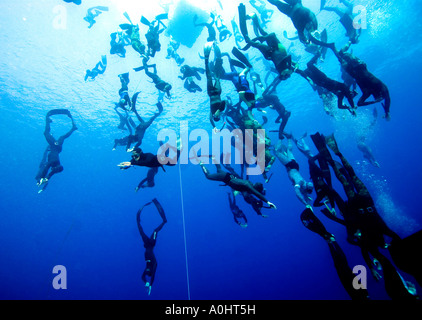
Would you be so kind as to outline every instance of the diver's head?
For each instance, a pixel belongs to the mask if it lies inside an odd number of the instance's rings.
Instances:
[[[127,102],[126,101],[125,99],[120,99],[119,103],[121,104],[119,105],[123,105]]]
[[[136,160],[139,160],[140,157],[143,152],[141,148],[137,147],[135,147],[132,151],[132,158]]]
[[[280,77],[281,80],[287,80],[292,75],[293,71],[294,70],[290,68],[288,69],[287,69],[281,72],[279,77]]]
[[[312,182],[305,182],[303,186],[304,190],[307,194],[311,194],[313,192],[314,186]]]
[[[220,122],[221,116],[221,112],[219,108],[213,115],[213,120],[218,122],[219,120]]]

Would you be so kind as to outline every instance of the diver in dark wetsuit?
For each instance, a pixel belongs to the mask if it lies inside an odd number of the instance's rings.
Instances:
[[[366,63],[358,58],[345,51],[351,46],[347,45],[339,51],[335,47],[334,42],[326,45],[331,49],[332,49],[339,61],[343,69],[354,79],[361,90],[362,94],[358,101],[357,106],[366,106],[380,102],[381,102],[385,113],[385,119],[390,121],[390,112],[391,100],[388,88],[383,82],[368,71]],[[374,97],[375,101],[366,101],[371,95]]]
[[[337,103],[339,109],[348,109],[355,116],[355,107],[353,99],[353,94],[349,88],[343,83],[337,81],[330,78],[324,73],[315,66],[315,64],[319,58],[320,54],[316,54],[307,64],[307,69],[303,70],[298,69],[295,71],[308,81],[312,86],[321,87],[326,89],[336,95],[338,100],[338,105]],[[344,105],[342,100],[346,97],[350,105],[351,106]]]
[[[247,226],[247,218],[243,211],[237,206],[235,197],[234,195],[232,199],[232,193],[228,193],[228,198],[231,212],[232,212],[234,220],[238,225],[244,228],[248,227]]]
[[[161,45],[159,40],[159,36],[162,32],[166,30],[167,27],[163,24],[161,20],[168,19],[168,14],[162,14],[157,16],[151,23],[146,18],[142,16],[141,22],[149,27],[148,31],[146,35],[148,50],[147,55],[151,57],[155,57],[156,52],[161,52]],[[160,24],[164,28],[160,29]]]
[[[210,180],[224,182],[228,186],[232,188],[233,190],[241,192],[246,192],[256,197],[260,200],[269,205],[272,209],[276,209],[275,205],[267,200],[264,195],[257,190],[254,186],[251,181],[242,179],[236,177],[232,174],[223,170],[222,169],[220,164],[215,164],[216,168],[217,168],[217,172],[213,174],[209,173],[202,162],[199,162],[200,165],[207,179]]]
[[[133,99],[132,110],[135,114],[140,124],[135,127],[135,134],[130,133],[129,136],[122,139],[116,139],[115,144],[113,149],[115,149],[117,145],[127,146],[126,147],[127,152],[131,152],[134,148],[138,148],[142,143],[146,130],[150,127],[154,120],[162,113],[163,109],[162,104],[159,102],[157,105],[159,112],[154,114],[148,121],[143,120],[138,113],[136,109],[136,102],[139,92],[134,95]],[[136,142],[135,146],[131,150],[131,144]]]
[[[176,62],[179,67],[182,63],[183,63],[185,59],[181,57],[180,56],[177,52],[180,46],[180,43],[175,40],[174,40],[172,36],[170,36],[170,40],[168,44],[167,50],[167,54],[166,59],[168,59],[173,58]]]
[[[121,87],[119,90],[119,95],[120,99],[117,105],[119,107],[125,110],[131,110],[132,106],[132,102],[128,92],[129,88],[128,87],[129,81],[130,83],[129,77],[129,73],[124,73],[126,74],[120,74],[119,77],[121,83]]]
[[[363,94],[359,99],[357,103],[358,106],[366,106],[383,101],[382,105],[385,112],[385,119],[388,120],[390,119],[390,110],[391,100],[388,88],[382,81],[377,78],[371,73],[368,70],[365,62],[351,55],[352,54],[345,53],[342,57],[341,62],[344,69],[355,79]],[[375,101],[366,101],[371,95],[374,97]]]
[[[165,93],[168,99],[172,98],[171,97],[171,93],[170,92],[172,88],[172,86],[168,83],[161,79],[157,74],[157,69],[155,64],[151,65],[147,65],[146,60],[144,60],[144,66],[133,69],[137,72],[143,70],[144,70],[146,75],[152,80],[155,85],[155,86],[159,91]],[[154,72],[154,73],[149,72],[149,68],[153,68]]]
[[[226,102],[221,100],[221,95],[222,91],[220,79],[217,77],[213,76],[210,70],[209,63],[209,58],[211,50],[213,46],[213,42],[208,42],[205,47],[204,51],[205,63],[205,68],[207,80],[207,92],[210,99],[210,121],[214,129],[216,127],[214,123],[220,121],[221,113],[225,110]]]
[[[84,20],[88,22],[90,25],[87,27],[90,28],[96,23],[95,18],[101,14],[103,12],[105,12],[109,10],[108,7],[101,6],[98,6],[90,8],[87,10],[87,14],[85,18],[84,16]]]
[[[167,222],[166,216],[164,211],[161,205],[156,198],[152,200],[153,201],[144,205],[137,213],[137,223],[138,229],[142,238],[145,250],[144,259],[145,257],[146,266],[142,275],[142,279],[148,291],[148,296],[151,292],[151,289],[154,282],[156,272],[157,268],[157,261],[153,251],[155,247],[158,233],[164,226]],[[150,237],[147,236],[144,231],[141,224],[141,214],[143,210],[146,206],[151,205],[149,204],[154,203],[160,216],[163,222],[155,229]]]
[[[40,165],[39,171],[36,177],[37,184],[40,188],[39,193],[44,191],[53,175],[59,173],[63,171],[63,167],[60,162],[59,154],[61,153],[65,139],[69,138],[74,131],[78,129],[75,124],[72,116],[69,110],[65,109],[55,109],[48,112],[46,116],[46,124],[45,128],[44,135],[49,145],[44,153],[43,159]],[[72,127],[69,132],[62,136],[56,140],[50,132],[51,128],[51,124],[52,120],[49,118],[54,115],[67,115],[71,119],[72,123]]]
[[[283,13],[289,17],[292,21],[298,33],[300,41],[305,44],[309,44],[313,39],[313,33],[318,30],[318,22],[315,15],[311,10],[307,8],[302,5],[302,0],[286,0],[282,1],[278,0],[268,0],[268,2],[274,5]],[[305,33],[307,31],[308,35]]]
[[[98,62],[95,67],[91,70],[86,70],[86,74],[84,80],[87,81],[89,77],[91,79],[89,80],[94,80],[98,75],[102,74],[106,71],[107,63],[107,59],[106,55],[103,55],[101,61]]]
[[[253,47],[260,51],[266,60],[272,61],[278,73],[279,77],[277,81],[289,79],[295,68],[293,65],[291,56],[287,52],[286,48],[280,42],[275,33],[266,33],[259,25],[256,15],[250,16],[246,15],[246,9],[244,5],[240,3],[239,8],[240,29],[247,44],[242,50],[246,50]],[[254,39],[250,39],[246,24],[246,19],[252,19],[257,30],[261,35]]]
[[[121,23],[120,28],[125,31],[130,39],[133,49],[140,54],[141,57],[146,57],[146,47],[144,43],[140,40],[139,26],[138,25],[128,24],[122,24]]]
[[[185,80],[184,85],[184,86],[188,91],[193,93],[198,92],[196,91],[202,92],[202,88],[194,82],[193,78],[194,76],[197,80],[201,80],[201,77],[199,73],[204,74],[205,72],[204,68],[191,67],[187,65],[183,65],[180,70],[182,74],[183,75],[178,77],[182,80]]]
[[[181,146],[175,147],[172,146],[168,143],[164,144],[161,141],[160,144],[159,154],[155,155],[151,153],[144,153],[141,148],[137,147],[132,150],[132,157],[131,161],[127,162],[123,162],[118,165],[121,170],[125,170],[131,167],[136,166],[155,168],[161,167],[165,172],[164,165],[169,166],[175,166],[180,156],[181,150]],[[170,150],[173,150],[176,154],[176,156],[172,158],[169,157]]]
[[[110,49],[110,53],[111,55],[115,54],[124,59],[126,55],[126,51],[125,46],[127,46],[131,44],[130,40],[127,34],[126,34],[122,32],[115,32],[110,34],[111,39],[110,44],[111,48]]]

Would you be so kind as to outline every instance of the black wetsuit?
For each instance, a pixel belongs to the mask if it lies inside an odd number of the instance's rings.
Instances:
[[[136,159],[132,158],[130,162],[132,165],[139,166],[147,167],[151,168],[156,167],[163,167],[163,166],[158,160],[157,155],[155,155],[151,153],[142,153],[139,159]]]
[[[384,100],[383,108],[386,116],[389,116],[390,110],[391,100],[388,88],[383,82],[368,71],[366,63],[348,53],[343,54],[338,56],[340,62],[345,71],[351,76],[355,79],[363,94],[360,98],[357,104],[359,106],[366,106]],[[365,101],[372,95],[375,99],[375,101],[369,102]]]
[[[234,196],[232,200],[231,193],[228,193],[228,197],[229,201],[230,209],[233,215],[234,220],[238,225],[242,225],[241,219],[242,220],[243,220],[245,225],[246,223],[247,225],[247,218],[243,211],[237,206],[235,197]]]
[[[126,54],[126,51],[125,46],[130,45],[130,41],[127,37],[127,34],[125,37],[119,36],[119,40],[117,43],[116,40],[118,35],[117,32],[110,34],[111,39],[110,44],[111,48],[110,49],[110,54],[115,54],[123,58],[125,58]]]
[[[147,177],[145,178],[139,183],[137,188],[135,189],[137,190],[141,188],[147,188],[147,187],[151,188],[155,186],[155,179],[154,181],[155,176],[158,172],[158,168],[156,167],[152,168],[151,168],[148,170]],[[146,182],[146,186],[145,184]]]
[[[41,162],[39,171],[35,179],[39,182],[42,179],[46,179],[50,180],[54,174],[59,173],[63,171],[63,166],[61,165],[59,155],[62,151],[64,140],[68,138],[77,128],[69,111],[65,109],[56,109],[48,112],[46,119],[46,124],[45,128],[44,135],[49,145],[44,153],[43,161]],[[59,115],[59,114],[68,115],[72,120],[72,127],[70,131],[56,140],[50,132],[51,127],[50,125],[51,121],[50,116]]]
[[[309,9],[303,6],[301,0],[284,0],[284,2],[277,0],[269,0],[269,2],[277,7],[281,12],[290,17],[294,25],[298,32],[299,38],[301,42],[306,44],[309,43],[309,38],[305,35],[305,31],[312,32],[318,30],[318,22],[314,13]]]
[[[333,93],[337,97],[338,101],[338,109],[345,109],[350,107],[343,105],[343,99],[347,98],[351,109],[354,109],[355,107],[353,99],[353,95],[350,89],[343,83],[337,81],[330,78],[324,73],[315,66],[315,64],[319,56],[315,56],[308,62],[307,67],[304,71],[300,70],[296,70],[297,74],[298,73],[306,79],[311,79],[315,86],[324,88]]]
[[[149,284],[151,287],[154,281],[157,267],[157,261],[153,251],[156,244],[157,234],[163,227],[167,220],[164,211],[161,206],[157,199],[153,199],[152,203],[154,203],[163,221],[153,232],[151,236],[149,237],[146,235],[142,227],[140,217],[143,209],[152,202],[148,203],[137,212],[137,225],[144,244],[145,252],[144,256],[146,263],[146,267],[142,275],[142,280],[146,283],[148,282],[147,277],[148,275],[150,278]]]
[[[219,181],[224,183],[228,186],[237,191],[242,192],[246,192],[255,196],[259,199],[267,203],[268,201],[262,193],[255,189],[251,181],[238,178],[234,175],[224,171],[221,169],[221,165],[216,164],[217,172],[213,174],[211,174],[206,170],[203,171],[207,179],[215,181]]]

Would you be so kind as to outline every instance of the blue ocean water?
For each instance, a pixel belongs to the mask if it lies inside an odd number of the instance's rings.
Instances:
[[[146,167],[120,171],[117,163],[130,160],[130,155],[122,148],[112,151],[113,141],[128,134],[118,129],[119,119],[113,109],[120,87],[119,74],[130,71],[130,94],[140,90],[139,109],[142,116],[149,117],[155,110],[158,94],[143,72],[135,73],[131,69],[142,65],[139,56],[128,46],[126,59],[110,55],[110,34],[127,21],[122,14],[126,9],[135,22],[144,14],[151,18],[162,11],[157,1],[138,6],[146,10],[132,11],[129,3],[102,0],[76,5],[54,0],[20,0],[12,2],[3,0],[0,4],[0,40],[2,47],[0,62],[0,133],[2,144],[0,182],[0,299],[121,299],[194,300],[213,299],[302,300],[349,299],[336,273],[326,242],[303,226],[299,217],[304,208],[296,197],[283,165],[277,161],[272,169],[273,177],[266,186],[268,198],[277,205],[277,210],[267,212],[268,218],[258,217],[240,197],[238,203],[248,217],[248,228],[242,228],[235,224],[227,200],[228,187],[220,187],[219,183],[206,180],[199,166],[191,164],[172,167],[158,173],[155,187],[135,193],[134,189],[147,173]],[[419,208],[422,143],[420,74],[421,70],[421,7],[417,0],[389,1],[362,0],[355,3],[366,7],[368,27],[363,32],[359,44],[353,46],[353,53],[367,63],[369,69],[389,87],[392,100],[391,121],[383,120],[381,104],[375,105],[379,115],[376,125],[369,130],[367,139],[381,167],[372,167],[356,147],[356,139],[371,123],[374,106],[360,108],[355,119],[345,111],[338,111],[335,118],[325,114],[320,98],[301,77],[294,75],[278,87],[278,96],[292,115],[286,128],[296,136],[318,132],[325,134],[335,133],[339,146],[371,193],[381,215],[389,226],[403,238],[421,229],[422,219]],[[209,107],[205,77],[198,83],[205,91],[193,94],[184,90],[177,64],[165,58],[169,38],[163,34],[161,38],[162,49],[153,60],[161,77],[173,85],[173,98],[163,101],[164,111],[147,132],[142,145],[143,150],[154,153],[157,149],[157,134],[163,127],[179,131],[181,121],[188,121],[190,129],[212,130],[208,117]],[[34,178],[47,143],[43,135],[46,112],[57,107],[70,109],[79,129],[65,142],[61,158],[64,171],[53,178],[45,191],[39,195]],[[165,209],[168,222],[159,233],[154,251],[159,263],[151,295],[147,295],[141,276],[145,266],[143,245],[136,224],[136,210],[156,197]],[[337,16],[328,12],[319,12],[319,0],[302,1],[317,14],[320,30],[327,28],[329,36],[339,47],[347,42]],[[350,266],[365,265],[359,248],[347,244],[345,228],[329,220],[315,211],[327,229],[334,234],[347,256]],[[205,28],[192,47],[181,46],[178,52],[189,65],[203,67],[202,53],[207,34]],[[224,10],[211,0],[196,10],[217,9],[229,27],[231,19],[236,18],[239,1],[221,0]],[[290,20],[275,9],[269,29],[275,32],[287,48],[290,42],[282,36],[282,30],[295,33]],[[108,59],[107,71],[92,82],[84,82],[85,71],[94,67],[104,53]],[[64,265],[67,271],[67,290],[55,290],[52,285],[55,265]],[[83,19],[87,9],[95,5],[109,6],[109,10],[96,18],[97,22],[90,30]],[[377,282],[368,275],[368,291],[373,299],[388,299],[383,281]],[[332,78],[340,79],[339,64],[330,51],[321,67]],[[160,221],[154,207],[150,206],[142,212],[146,230],[149,234]],[[305,179],[309,179],[307,159],[295,148],[295,155]],[[296,40],[292,51],[301,56],[300,65],[304,67],[310,56]],[[68,121],[53,121],[52,128],[56,136],[70,129]],[[223,83],[223,94],[237,98],[231,83]],[[277,115],[269,109],[267,130],[279,129],[272,119]],[[223,51],[230,51],[235,42],[231,39],[219,44]],[[256,72],[266,72],[261,62],[256,62]],[[410,276],[401,272],[404,277],[422,290]],[[250,60],[261,55],[250,49]],[[272,140],[277,141],[277,133],[268,133]],[[244,1],[249,12],[253,10],[248,1]],[[141,24],[141,36],[147,28]]]

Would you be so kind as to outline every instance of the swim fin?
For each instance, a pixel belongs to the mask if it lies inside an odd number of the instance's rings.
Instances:
[[[214,42],[207,42],[204,47],[204,55],[205,59],[207,59],[208,60],[212,49],[214,45]]]
[[[164,13],[159,15],[158,15],[154,18],[157,20],[164,20],[168,19],[168,13]]]
[[[257,14],[254,13],[251,18],[252,18],[254,30],[254,32],[257,37],[261,36],[265,36],[269,34],[268,33],[264,31],[259,22],[259,18],[258,18]]]
[[[129,84],[130,80],[129,79],[129,72],[125,73],[118,75],[119,78],[124,80],[126,84]]]
[[[98,6],[93,8],[89,9],[91,10],[92,9],[96,9],[102,11],[109,11],[109,8],[104,6]]]
[[[300,216],[302,222],[306,228],[318,234],[326,240],[330,239],[330,238],[334,236],[328,232],[325,227],[319,219],[318,219],[310,208],[306,208],[302,213]]]
[[[328,135],[330,136],[325,137],[326,143],[331,150],[336,154],[339,154],[340,152],[338,148],[337,143],[335,139],[334,134]]]
[[[143,66],[140,67],[134,68],[132,69],[136,72],[138,72],[143,70],[146,68]]]
[[[252,68],[252,66],[246,57],[237,47],[233,47],[232,52],[233,55],[240,61],[249,68],[253,69]]]
[[[310,136],[313,141],[315,146],[318,150],[321,156],[325,158],[327,161],[332,163],[333,161],[332,157],[326,145],[325,137],[318,132],[315,134]]]
[[[324,29],[321,34],[321,41],[327,43],[328,41],[328,34],[326,29]],[[328,47],[323,47],[321,51],[321,56],[323,60],[325,60],[326,54],[328,50]]]
[[[104,66],[107,65],[107,56],[106,55],[102,55],[101,62],[102,60],[102,63]]]
[[[244,4],[242,3],[240,3],[238,8],[239,14],[239,18],[240,28],[241,32],[244,37],[244,38],[248,38],[248,31],[246,23],[246,8]]]
[[[142,15],[140,22],[145,25],[148,26],[152,25],[151,24],[149,20],[143,16]]]
[[[243,69],[247,68],[246,67],[243,63],[237,60],[229,58],[229,61],[230,65]]]
[[[127,12],[124,12],[123,15],[125,16],[132,26],[134,25],[131,20],[130,17]]]
[[[120,29],[124,30],[128,30],[132,28],[133,25],[129,24],[121,24],[119,25]]]
[[[62,115],[60,114],[66,115],[70,115],[70,111],[67,109],[52,109],[54,110],[50,110],[47,114],[47,117],[49,117],[53,115]]]
[[[163,209],[161,205],[157,199],[155,197],[152,201],[155,205],[159,214],[163,221],[163,222],[167,222],[167,221],[164,210]]]
[[[140,92],[136,92],[132,97],[132,109],[136,109],[136,105],[138,94],[139,96]]]
[[[388,249],[393,260],[397,267],[405,272],[410,274],[415,277],[415,278],[420,285],[422,285],[422,261],[420,258],[420,250],[422,246],[422,230],[421,230],[403,239],[398,240],[394,239]]]

